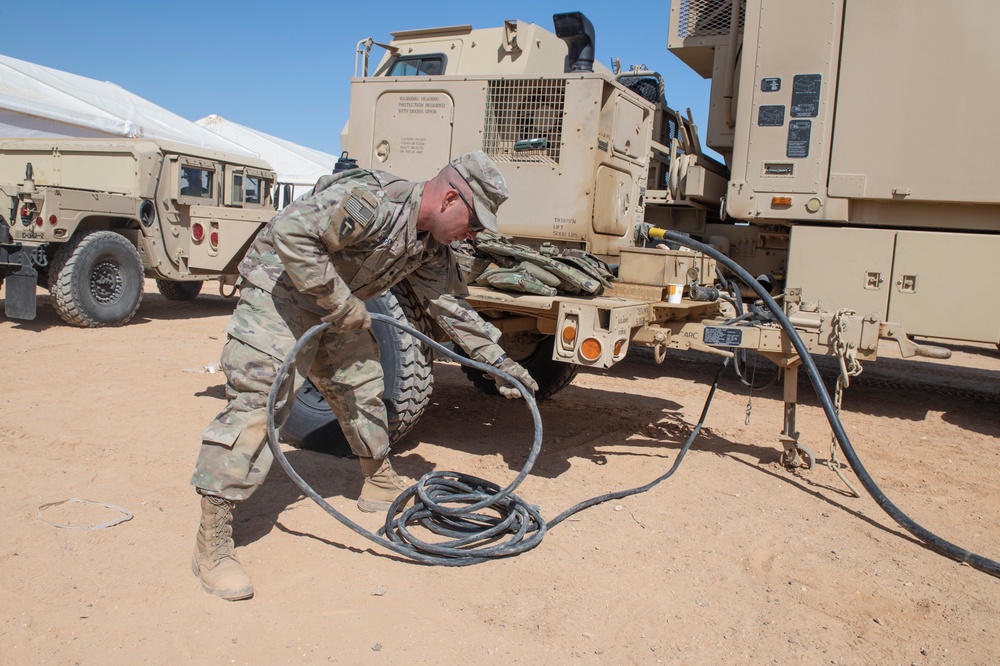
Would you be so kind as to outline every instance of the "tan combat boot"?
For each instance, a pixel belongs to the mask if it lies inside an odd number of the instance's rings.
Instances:
[[[192,569],[201,580],[203,587],[208,593],[216,595],[228,600],[237,600],[249,598],[254,594],[251,580],[238,561],[232,536],[233,502],[219,497],[203,495],[201,499],[202,515],[196,541],[196,547],[192,559]]]
[[[388,458],[372,458],[358,457],[366,479],[356,506],[362,511],[369,512],[387,512],[391,504],[404,490],[413,485],[412,480],[400,476],[395,473]],[[412,498],[404,506],[398,507],[402,509],[412,505]]]

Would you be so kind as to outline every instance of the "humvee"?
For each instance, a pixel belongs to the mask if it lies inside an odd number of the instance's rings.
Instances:
[[[221,289],[236,284],[238,264],[259,229],[275,214],[271,195],[276,173],[262,160],[167,141],[148,139],[111,139],[33,138],[29,139],[0,139],[0,283],[5,283],[5,315],[12,318],[33,319],[36,314],[36,285],[49,289],[56,312],[65,322],[82,327],[117,326],[127,323],[137,311],[143,295],[143,277],[154,278],[161,294],[171,300],[195,299],[206,280],[218,280]]]

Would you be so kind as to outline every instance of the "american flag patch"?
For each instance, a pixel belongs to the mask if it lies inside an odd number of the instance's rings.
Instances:
[[[344,205],[345,210],[363,227],[367,226],[371,221],[374,216],[374,211],[367,206],[362,200],[352,195],[347,198]]]

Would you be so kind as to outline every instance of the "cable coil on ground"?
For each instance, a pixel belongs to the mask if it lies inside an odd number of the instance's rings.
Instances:
[[[336,510],[308,485],[292,467],[278,445],[274,415],[281,388],[303,347],[330,324],[323,323],[312,327],[298,341],[282,365],[269,395],[267,423],[269,445],[276,460],[304,493],[340,522],[365,537],[397,553],[423,563],[450,566],[462,566],[482,562],[488,559],[513,555],[529,550],[540,542],[546,531],[546,525],[537,508],[528,504],[513,493],[530,471],[540,451],[542,438],[542,425],[535,398],[527,388],[513,376],[493,366],[462,357],[419,332],[387,316],[371,313],[372,320],[398,327],[452,360],[485,372],[503,377],[518,388],[531,412],[534,425],[534,438],[529,456],[517,477],[505,488],[479,478],[454,472],[430,471],[398,497],[387,512],[386,524],[377,534],[365,529]],[[431,543],[418,538],[408,526],[416,523],[446,540]],[[413,506],[397,513],[397,508],[412,498],[416,501]]]

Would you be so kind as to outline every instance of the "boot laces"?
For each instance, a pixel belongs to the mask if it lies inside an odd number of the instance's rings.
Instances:
[[[222,498],[209,496],[209,500],[215,507],[211,545],[216,559],[229,558],[238,561],[235,554],[235,546],[232,540],[232,532],[231,517],[232,503]]]

